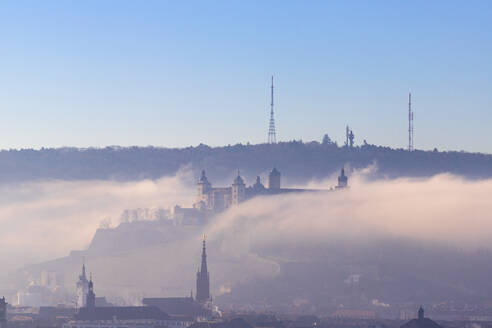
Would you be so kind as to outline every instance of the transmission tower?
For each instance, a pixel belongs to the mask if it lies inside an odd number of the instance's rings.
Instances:
[[[408,112],[408,149],[409,151],[413,151],[414,149],[414,131],[413,112],[411,106],[411,93],[409,93]]]
[[[271,144],[275,144],[276,142],[276,133],[275,129],[274,112],[274,90],[273,81],[273,77],[272,75],[271,86],[271,104],[270,119],[269,124],[268,139],[268,143]]]
[[[354,144],[354,134],[352,130],[350,129],[348,125],[346,127],[346,137],[345,146],[348,148],[353,148]]]

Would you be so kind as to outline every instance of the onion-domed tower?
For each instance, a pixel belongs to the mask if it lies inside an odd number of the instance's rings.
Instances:
[[[196,207],[199,208],[203,207],[209,208],[210,204],[210,199],[209,195],[211,188],[211,184],[208,180],[205,173],[205,170],[202,170],[201,175],[201,176],[198,181],[198,192],[197,196]]]

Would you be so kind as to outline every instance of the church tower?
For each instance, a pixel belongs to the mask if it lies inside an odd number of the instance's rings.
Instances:
[[[424,310],[421,305],[418,311],[418,318],[419,320],[423,320],[424,318]]]
[[[90,279],[88,285],[88,292],[86,298],[86,307],[89,308],[95,308],[95,294],[93,289],[93,285],[92,276],[91,274]]]
[[[83,264],[82,268],[82,272],[79,276],[79,280],[76,285],[77,303],[77,307],[82,308],[80,307],[85,307],[87,303],[87,299],[88,287],[89,283],[86,276],[86,271],[85,264]]]
[[[205,234],[203,237],[202,253],[201,268],[197,273],[196,290],[196,301],[203,303],[210,300],[210,293],[209,274],[207,268],[206,251],[206,247]]]
[[[7,304],[4,296],[1,298],[0,299],[0,328],[6,328],[7,326]]]

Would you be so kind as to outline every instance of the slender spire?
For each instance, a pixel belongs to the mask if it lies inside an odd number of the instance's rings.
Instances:
[[[272,74],[271,83],[271,104],[270,119],[269,124],[268,139],[268,143],[272,144],[276,143],[276,133],[275,129],[274,112],[274,91],[273,80],[273,76]]]
[[[95,308],[95,296],[92,278],[92,273],[90,273],[90,279],[88,285],[88,292],[86,298],[86,307],[91,309]]]
[[[90,274],[90,278],[88,283],[88,287],[89,295],[92,291],[93,293],[93,286],[92,275],[92,271]]]
[[[80,279],[85,281],[87,280],[86,275],[85,259],[85,258],[84,256],[83,261],[82,272],[80,278]]]
[[[209,275],[207,267],[206,254],[206,244],[205,235],[203,235],[202,248],[202,256],[201,269],[197,272],[197,276],[196,287],[197,285],[196,294],[196,300],[199,302],[207,302],[210,298],[210,290]]]
[[[206,238],[205,234],[203,234],[202,249],[202,254],[201,269],[201,273],[204,274],[208,274],[206,257]]]
[[[413,151],[414,149],[414,136],[413,117],[413,112],[411,106],[411,94],[409,91],[408,104],[408,151]]]

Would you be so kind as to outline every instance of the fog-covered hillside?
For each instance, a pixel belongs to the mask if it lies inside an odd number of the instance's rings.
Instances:
[[[492,289],[489,277],[492,267],[492,254],[488,251],[466,251],[430,244],[418,244],[410,240],[398,240],[390,238],[369,243],[365,241],[327,241],[323,243],[308,243],[304,245],[284,243],[271,248],[253,247],[248,254],[233,256],[220,239],[208,244],[209,266],[212,282],[212,291],[217,303],[223,306],[247,304],[257,309],[266,306],[281,310],[295,310],[308,313],[323,313],[334,311],[340,304],[357,308],[372,308],[383,311],[398,309],[402,304],[437,303],[451,299],[475,303],[488,300]],[[84,256],[89,269],[94,273],[98,294],[136,304],[145,296],[186,296],[194,287],[196,270],[200,262],[200,227],[175,227],[162,220],[125,223],[114,229],[98,230],[88,250],[81,252],[73,252],[70,256],[32,266],[17,273],[27,272],[31,275],[38,275],[41,270],[52,270],[64,273],[67,290],[73,289]],[[374,299],[382,303],[375,306]],[[392,308],[385,308],[384,304],[389,304]]]
[[[45,179],[103,179],[132,180],[144,178],[155,178],[173,174],[183,166],[188,165],[195,171],[206,169],[209,177],[215,180],[231,177],[238,168],[246,178],[251,178],[276,166],[281,169],[284,176],[289,178],[291,182],[299,182],[314,178],[321,178],[336,171],[343,165],[349,164],[355,168],[366,167],[375,162],[378,166],[378,174],[391,177],[404,176],[430,176],[438,173],[447,172],[470,177],[492,177],[492,155],[460,152],[416,151],[410,153],[402,149],[394,149],[372,145],[365,145],[351,149],[340,147],[330,141],[325,143],[292,141],[275,144],[241,145],[218,147],[209,147],[205,145],[178,149],[149,147],[116,147],[79,149],[75,148],[44,149],[38,150],[5,150],[0,152],[0,181],[9,182]]]

